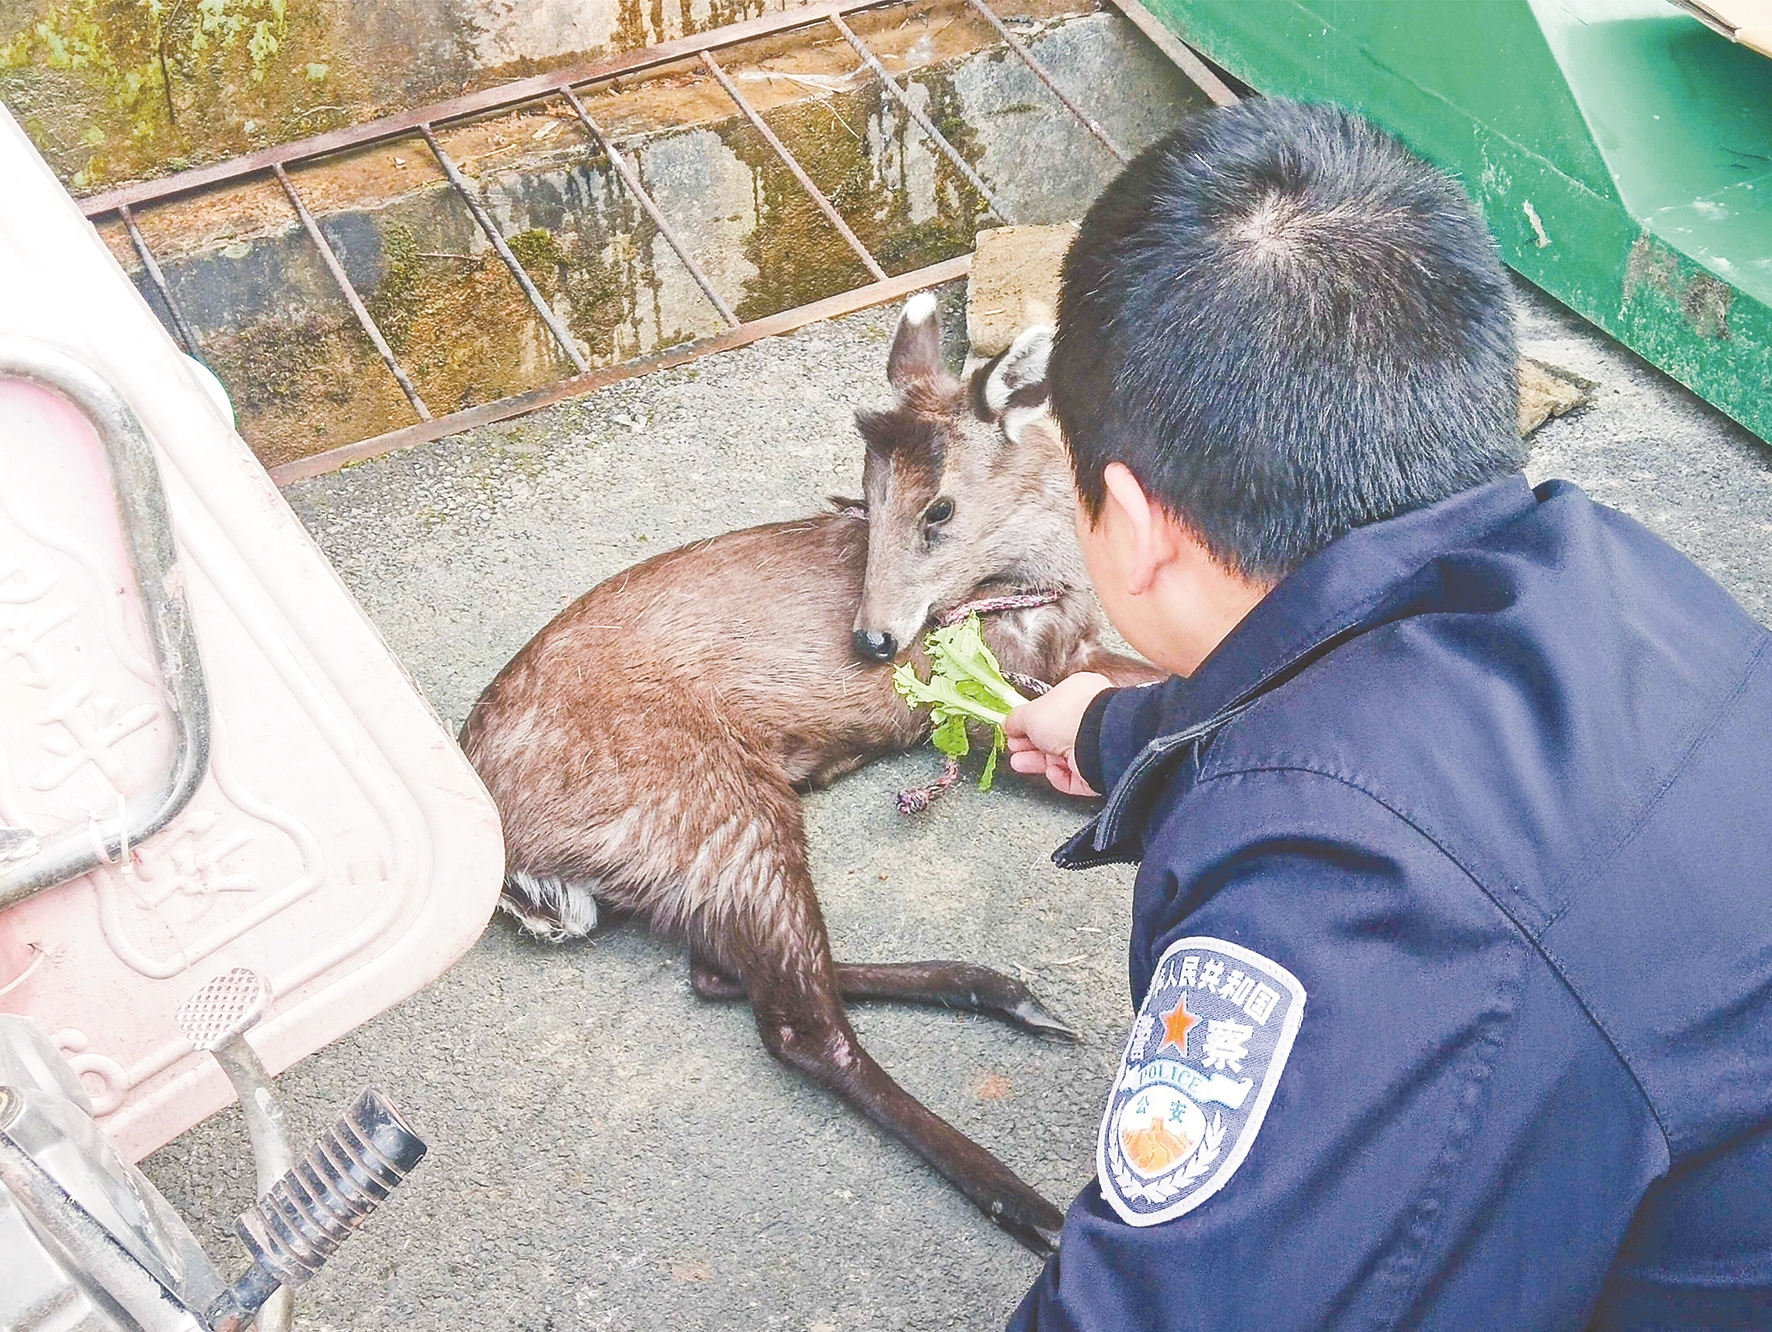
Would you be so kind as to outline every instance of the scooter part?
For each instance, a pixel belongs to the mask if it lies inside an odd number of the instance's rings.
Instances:
[[[267,1071],[244,1035],[267,1013],[272,989],[263,975],[241,966],[218,975],[192,994],[176,1012],[178,1027],[196,1050],[212,1053],[235,1089],[247,1127],[256,1169],[257,1188],[261,1199],[294,1164],[284,1109]],[[261,1332],[290,1332],[293,1322],[292,1293],[287,1291],[271,1296],[257,1316]]]
[[[260,1307],[280,1287],[297,1287],[308,1281],[426,1155],[427,1147],[383,1094],[371,1088],[363,1093],[350,1111],[326,1131],[298,1164],[274,1184],[261,1201],[241,1216],[235,1229],[255,1261],[253,1267],[239,1278],[209,1311],[208,1322],[215,1332],[235,1332],[251,1323]]]
[[[73,1070],[36,1022],[14,1015],[0,1015],[0,1327],[9,1332],[140,1332],[144,1329],[201,1329],[195,1315],[217,1299],[226,1286],[187,1227],[149,1181],[123,1160],[89,1116],[90,1104]]]
[[[175,1014],[181,1031],[197,1050],[212,1054],[225,1072],[239,1097],[254,1153],[259,1193],[263,1195],[293,1165],[293,1153],[288,1136],[286,1116],[269,1075],[244,1035],[265,1015],[271,996],[270,985],[261,975],[247,968],[235,968],[216,977],[190,996]]]
[[[75,824],[38,837],[29,829],[7,828],[0,844],[0,907],[10,906],[41,890],[83,875],[103,864],[127,860],[129,846],[143,842],[171,822],[187,806],[207,771],[210,740],[210,704],[158,462],[140,417],[109,379],[93,366],[57,346],[13,334],[0,334],[0,379],[21,379],[56,393],[83,414],[97,434],[110,475],[124,547],[141,594],[144,623],[158,675],[166,691],[166,713],[173,732],[172,753],[152,787],[132,794],[116,813],[98,816],[91,827]]]

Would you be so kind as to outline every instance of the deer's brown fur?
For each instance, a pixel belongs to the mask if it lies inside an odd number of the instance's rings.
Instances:
[[[931,303],[912,302],[888,358],[895,402],[857,420],[867,442],[865,515],[857,507],[719,536],[653,558],[605,581],[558,615],[500,673],[474,707],[461,739],[503,814],[507,851],[506,906],[531,928],[559,939],[590,930],[601,906],[646,917],[657,929],[689,939],[694,987],[706,998],[749,997],[764,1044],[913,1147],[1003,1226],[1037,1250],[1053,1243],[1061,1215],[998,1161],[905,1094],[859,1046],[841,999],[890,998],[988,1011],[1036,1031],[1064,1032],[1017,980],[955,961],[841,966],[834,961],[808,867],[798,792],[921,740],[927,727],[892,691],[889,664],[857,656],[858,631],[878,625],[901,643],[915,641],[934,614],[996,591],[1042,587],[1061,593],[1054,605],[992,617],[985,634],[1006,668],[1052,681],[1085,666],[1140,680],[1152,672],[1099,647],[1100,612],[1086,586],[1072,530],[1071,488],[1062,447],[1036,400],[1045,365],[1041,336],[985,370],[971,392],[943,370]],[[951,499],[952,517],[932,526],[925,517],[937,495]]]

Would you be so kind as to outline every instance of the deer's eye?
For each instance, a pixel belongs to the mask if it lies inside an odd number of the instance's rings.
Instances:
[[[946,498],[939,498],[925,510],[923,517],[925,522],[931,525],[938,525],[950,519],[954,511],[954,506],[951,500]]]

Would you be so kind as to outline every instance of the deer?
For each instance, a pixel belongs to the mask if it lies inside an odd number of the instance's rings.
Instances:
[[[1022,982],[984,966],[949,960],[872,963],[835,961],[810,870],[799,797],[875,758],[915,747],[928,730],[890,683],[894,661],[921,658],[921,632],[956,608],[1006,606],[986,617],[984,637],[1007,671],[1047,682],[1086,668],[1127,684],[1156,679],[1155,670],[1102,645],[1104,620],[1081,563],[1068,458],[1046,406],[1045,373],[1053,330],[1034,327],[963,381],[944,366],[935,298],[922,292],[903,306],[886,361],[891,403],[856,414],[865,449],[861,500],[832,499],[829,511],[700,540],[617,573],[560,612],[498,673],[471,710],[459,738],[502,814],[508,864],[500,905],[533,933],[556,942],[589,935],[604,910],[646,919],[657,933],[687,940],[692,991],[705,1001],[748,1000],[767,1051],[844,1100],[924,1159],[1001,1228],[1042,1256],[1054,1250],[1063,1215],[1000,1161],[910,1096],[861,1048],[844,1003],[873,999],[935,1005],[992,1016],[1036,1035],[1076,1039]]]

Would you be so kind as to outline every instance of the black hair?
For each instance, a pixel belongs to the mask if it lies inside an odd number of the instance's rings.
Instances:
[[[1253,98],[1201,114],[1137,157],[1090,208],[1066,259],[1049,378],[1053,410],[1069,446],[1080,499],[1092,521],[1101,517],[1104,467],[1117,460],[1228,569],[1251,579],[1276,580],[1350,529],[1424,505],[1522,468],[1526,452],[1516,430],[1516,352],[1505,276],[1483,221],[1459,185],[1360,118],[1338,108]]]

